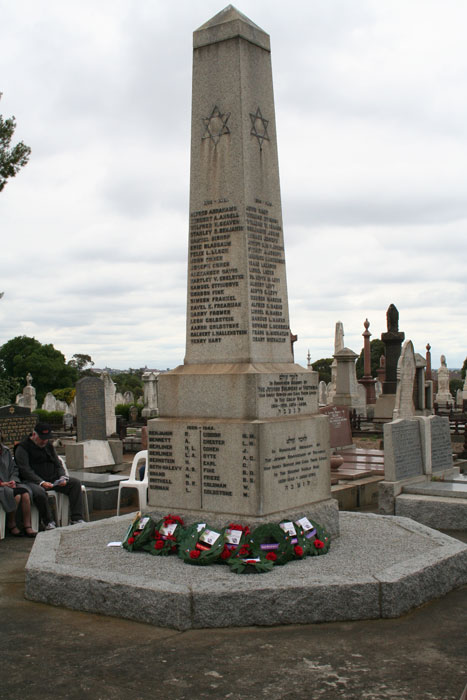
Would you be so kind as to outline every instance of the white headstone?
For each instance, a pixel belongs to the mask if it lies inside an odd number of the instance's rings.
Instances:
[[[100,377],[104,384],[105,414],[107,436],[113,435],[116,431],[116,417],[115,413],[116,399],[116,386],[108,372],[106,371],[101,373]]]
[[[416,370],[416,365],[413,345],[411,340],[407,340],[404,344],[398,361],[397,370],[397,384],[395,406],[393,414],[393,419],[411,418],[414,414],[415,410],[414,401],[414,385]]]

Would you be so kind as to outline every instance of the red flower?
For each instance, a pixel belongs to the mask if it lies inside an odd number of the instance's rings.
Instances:
[[[224,548],[220,556],[220,558],[224,560],[228,559],[231,555],[231,551],[227,548],[229,547],[224,546]]]
[[[171,549],[172,552],[175,552],[177,548],[176,546],[172,546]]]
[[[136,537],[141,534],[141,531],[137,531],[133,533],[134,537]]]
[[[127,541],[128,545],[129,543],[130,545],[134,543],[135,539],[134,537],[129,537]]]
[[[192,559],[196,559],[200,556],[201,552],[198,550],[191,550],[190,553],[190,558]]]
[[[184,523],[183,519],[179,516],[177,516],[169,514],[169,515],[164,518],[164,524],[167,525],[176,523],[182,526],[183,528],[184,524]]]
[[[160,539],[155,542],[155,549],[159,550],[163,548],[164,547],[164,543],[162,539]]]
[[[162,537],[161,533],[157,530],[155,530],[154,533],[154,539],[158,540],[162,538]]]
[[[315,548],[320,549],[324,548],[324,542],[318,539],[316,539],[315,538],[314,543]]]
[[[277,559],[277,555],[273,552],[268,552],[268,554],[266,556],[266,560],[272,561],[276,561]]]
[[[302,557],[304,553],[304,551],[302,547],[298,545],[297,544],[294,548],[294,552],[297,557]]]
[[[245,544],[239,548],[238,552],[240,555],[244,555],[249,553],[249,545]]]

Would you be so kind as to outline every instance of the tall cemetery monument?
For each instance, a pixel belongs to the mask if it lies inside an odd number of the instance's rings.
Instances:
[[[328,418],[318,415],[317,374],[294,363],[290,332],[269,35],[230,5],[194,32],[189,249],[186,348],[184,364],[159,377],[159,418],[149,421],[149,505],[155,507],[261,518],[271,514],[301,512],[312,513],[336,532],[338,511],[330,495],[329,440]]]

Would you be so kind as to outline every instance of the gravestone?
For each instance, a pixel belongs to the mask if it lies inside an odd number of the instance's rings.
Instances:
[[[399,481],[424,475],[419,419],[398,419],[384,425],[384,455],[385,481]]]
[[[319,408],[321,414],[327,416],[329,420],[330,430],[330,448],[338,448],[349,447],[353,445],[352,435],[349,411],[348,407],[330,406],[329,406]]]
[[[105,371],[101,373],[100,378],[103,383],[104,387],[105,416],[106,428],[106,435],[108,436],[113,435],[116,431],[116,417],[115,413],[116,399],[115,401],[116,393],[116,386],[108,372]]]
[[[454,404],[454,400],[450,391],[449,385],[450,379],[450,373],[447,367],[446,357],[442,354],[440,360],[441,365],[438,370],[437,373],[438,390],[435,399],[436,403],[443,408],[447,407],[452,408]]]
[[[158,409],[157,388],[158,377],[160,373],[148,371],[143,373],[142,378],[144,389],[144,407],[141,413],[143,418],[151,418],[157,416]]]
[[[378,398],[375,404],[374,417],[376,421],[392,420],[395,406],[397,385],[397,368],[398,362],[401,352],[402,343],[405,338],[405,334],[399,331],[399,312],[393,303],[388,308],[386,313],[387,323],[387,332],[381,334],[381,339],[385,346],[385,354],[384,365],[380,368],[385,370],[380,374],[385,377],[382,383],[383,389],[382,393]]]
[[[104,385],[99,377],[84,377],[76,383],[76,404],[77,426],[77,442],[89,440],[106,440],[107,435],[106,430],[105,398],[104,391]]]
[[[23,389],[23,397],[22,406],[28,408],[33,412],[37,408],[36,391],[32,384],[32,375],[28,372],[26,379],[26,385]]]
[[[319,385],[319,404],[325,406],[327,402],[327,387],[326,382],[320,380]]]
[[[337,503],[330,498],[329,429],[326,417],[318,415],[317,374],[294,363],[289,320],[269,35],[230,5],[194,33],[189,255],[186,353],[183,365],[159,376],[159,418],[149,421],[149,501],[150,507],[186,509],[195,512],[247,516],[250,522],[278,513],[311,512],[334,532],[338,531]]]
[[[435,416],[431,416],[425,420],[428,427],[430,438],[430,451],[431,473],[440,472],[453,467],[452,447],[449,420],[447,417]]]
[[[12,404],[0,407],[0,432],[3,437],[3,442],[12,450],[14,445],[30,434],[38,421],[38,417],[31,413],[30,408]]]
[[[336,384],[336,390],[331,403],[338,406],[346,406],[350,409],[355,409],[358,415],[362,416],[366,416],[366,393],[364,387],[358,383],[356,375],[356,360],[359,356],[349,348],[345,347],[335,354],[333,358],[337,361]]]
[[[344,330],[342,321],[338,321],[335,325],[334,354],[331,366],[331,381],[327,388],[327,403],[331,404],[336,391],[337,373],[337,361],[334,355],[344,349]]]
[[[46,411],[51,412],[57,410],[56,403],[58,402],[52,392],[48,392],[45,396],[42,405],[42,409]]]
[[[132,391],[128,390],[129,391],[124,392],[123,397],[125,405],[126,404],[132,404],[135,402],[134,397],[134,395]]]
[[[395,402],[395,406],[393,414],[393,419],[404,418],[409,418],[413,416],[415,411],[414,400],[414,390],[416,371],[416,366],[414,350],[412,342],[409,340],[404,343],[401,354],[398,361],[397,376],[397,386]]]

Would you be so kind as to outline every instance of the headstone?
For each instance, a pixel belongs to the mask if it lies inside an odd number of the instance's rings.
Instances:
[[[258,518],[307,509],[334,531],[339,527],[336,503],[330,498],[329,429],[326,417],[318,415],[317,375],[293,362],[288,306],[269,35],[230,5],[194,33],[190,220],[186,356],[184,364],[159,376],[159,418],[149,421],[149,505],[154,508],[172,508]]]
[[[463,401],[467,401],[467,372],[465,378],[463,387],[462,396]]]
[[[63,426],[65,431],[72,431],[74,422],[73,420],[73,416],[70,412],[66,412],[63,417]]]
[[[116,386],[108,372],[106,371],[101,373],[100,378],[104,385],[105,412],[106,428],[106,435],[108,436],[113,435],[116,431],[116,420],[115,409],[116,403],[115,399],[116,393]]]
[[[126,402],[125,401],[123,394],[120,392],[116,392],[115,399],[116,405],[122,405]]]
[[[456,408],[458,408],[462,411],[463,403],[463,389],[457,389],[456,394]]]
[[[124,402],[124,404],[133,404],[135,401],[133,392],[128,390],[129,391],[124,392],[123,396]]]
[[[57,410],[56,405],[56,399],[52,392],[49,392],[45,395],[44,400],[42,405],[42,409],[46,411],[51,412]]]
[[[383,394],[396,394],[397,384],[397,367],[401,349],[402,343],[405,338],[405,334],[399,331],[399,312],[393,303],[388,307],[387,314],[387,332],[381,335],[381,339],[385,346],[385,371],[386,377],[383,386]]]
[[[37,416],[31,413],[30,408],[12,404],[0,407],[0,432],[3,437],[3,442],[12,450],[14,445],[30,434],[38,421]]]
[[[431,470],[433,473],[452,468],[453,464],[452,448],[449,419],[447,417],[435,416],[431,416],[426,420],[430,426],[431,440]]]
[[[319,404],[325,406],[327,402],[327,387],[326,382],[320,380],[319,385]]]
[[[143,373],[142,378],[144,389],[144,407],[142,411],[142,416],[145,418],[150,418],[156,416],[158,411],[157,386],[158,377],[160,373],[147,371]]]
[[[76,385],[77,432],[77,441],[80,442],[88,440],[106,440],[107,435],[106,430],[105,400],[104,389],[104,385],[99,377],[92,377],[88,376],[79,380]]]
[[[398,419],[384,425],[384,464],[386,481],[398,481],[424,475],[422,449],[419,420],[415,419]]]
[[[26,380],[27,384],[23,389],[23,399],[22,406],[29,408],[33,412],[37,408],[36,391],[32,384],[32,377],[30,373],[27,373]]]
[[[440,359],[441,365],[437,372],[437,376],[438,390],[435,399],[436,403],[442,408],[454,406],[454,400],[450,391],[449,385],[450,377],[450,373],[447,367],[446,357],[442,354]]]
[[[350,409],[355,409],[358,415],[362,416],[366,416],[366,404],[365,400],[366,394],[365,389],[358,383],[356,375],[356,360],[359,356],[349,348],[345,347],[334,355],[337,362],[337,368],[336,391],[332,399],[333,405],[342,406],[346,406]]]
[[[369,331],[370,324],[367,318],[364,323],[365,332],[363,332],[364,344],[363,352],[364,358],[364,372],[363,377],[358,381],[365,389],[366,394],[365,397],[365,403],[370,406],[376,402],[375,385],[375,380],[371,373],[371,353],[370,340],[371,334]]]
[[[129,412],[130,421],[132,422],[136,422],[138,418],[138,410],[137,406],[131,406]]]
[[[396,398],[394,411],[393,415],[394,419],[403,418],[409,418],[413,416],[415,411],[414,400],[414,386],[416,370],[415,356],[412,342],[409,340],[404,343],[401,354],[398,361]]]
[[[335,325],[334,352],[333,360],[331,366],[331,381],[327,391],[327,403],[332,404],[334,396],[336,392],[337,372],[337,361],[334,355],[344,349],[344,330],[342,321],[338,321]]]
[[[328,406],[320,408],[320,413],[327,416],[329,420],[330,430],[330,446],[332,449],[337,448],[349,447],[353,445],[352,435],[349,411],[348,407],[331,406]]]

